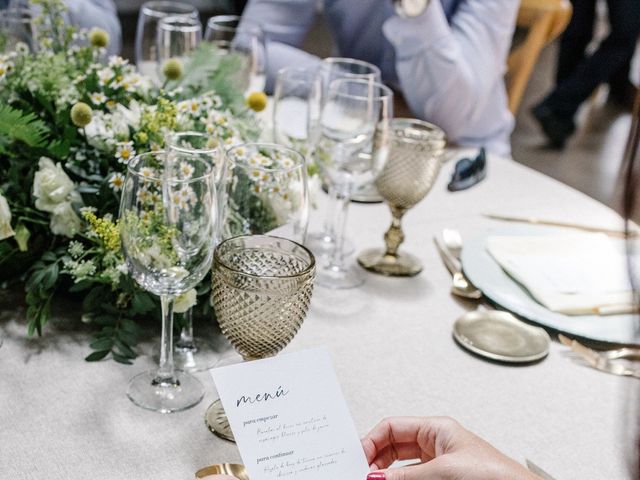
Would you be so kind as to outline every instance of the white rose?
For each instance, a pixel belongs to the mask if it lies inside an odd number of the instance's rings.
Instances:
[[[184,313],[190,308],[197,304],[197,300],[196,289],[191,289],[185,293],[175,298],[174,303],[173,309],[174,313]]]
[[[81,231],[82,225],[82,221],[75,212],[70,201],[66,201],[57,205],[51,215],[50,226],[52,233],[59,235],[63,235],[71,238]]]
[[[74,191],[75,185],[63,170],[60,164],[55,164],[50,158],[42,157],[39,162],[39,169],[35,175],[33,189],[33,193],[36,198],[35,206],[40,210],[53,213],[57,206],[62,203],[68,201],[68,196]]]
[[[12,217],[7,200],[1,193],[0,196],[0,240],[3,240],[7,238],[12,237],[15,233],[11,226],[11,221]]]
[[[86,126],[84,130],[88,143],[92,146],[99,149],[103,149],[106,143],[106,139],[112,138],[113,134],[108,129],[105,122],[105,113],[95,110],[91,123]]]

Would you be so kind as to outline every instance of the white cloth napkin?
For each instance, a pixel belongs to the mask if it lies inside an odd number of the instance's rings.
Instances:
[[[538,302],[553,311],[570,315],[598,314],[602,315],[628,313],[634,311],[633,297],[625,253],[613,245],[611,239],[603,234],[577,234],[571,235],[519,236],[492,236],[488,238],[486,247],[489,253],[508,274],[525,287]]]

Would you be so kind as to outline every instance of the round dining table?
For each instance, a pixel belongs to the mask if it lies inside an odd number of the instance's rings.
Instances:
[[[350,411],[361,436],[387,416],[450,416],[519,462],[530,459],[556,479],[631,479],[634,433],[640,408],[635,395],[639,379],[609,375],[583,365],[553,338],[548,357],[535,363],[516,366],[487,361],[461,348],[451,336],[455,319],[479,306],[476,302],[458,299],[450,294],[451,277],[439,257],[432,239],[446,228],[459,229],[464,240],[499,224],[483,215],[493,213],[540,217],[622,229],[622,220],[612,210],[581,193],[510,159],[489,156],[487,179],[467,190],[451,193],[446,189],[456,159],[468,152],[451,150],[431,193],[404,217],[405,242],[401,248],[418,256],[425,268],[414,278],[391,278],[366,273],[366,284],[356,289],[340,291],[315,286],[310,312],[298,334],[283,353],[324,346],[329,350]],[[191,480],[198,469],[216,463],[242,461],[236,445],[212,435],[204,424],[205,409],[218,397],[209,372],[196,373],[207,389],[204,399],[197,406],[181,413],[159,414],[136,407],[126,396],[127,381],[136,373],[154,367],[152,355],[141,355],[130,367],[108,359],[91,364],[82,360],[89,352],[90,331],[79,329],[80,306],[58,307],[42,338],[28,338],[25,308],[4,295],[0,326],[4,342],[0,350],[0,479],[95,480]],[[370,247],[381,247],[391,218],[386,204],[353,204],[350,209],[346,233],[358,252]],[[321,192],[316,195],[309,231],[319,231],[327,197]],[[214,320],[197,326],[198,333],[216,338]],[[158,337],[147,339],[150,346]]]

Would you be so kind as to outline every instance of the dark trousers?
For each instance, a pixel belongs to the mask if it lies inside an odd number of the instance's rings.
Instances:
[[[611,32],[592,55],[587,55],[586,48],[593,38],[596,15],[596,0],[572,0],[574,11],[572,19],[561,40],[557,74],[557,86],[544,102],[558,117],[572,120],[579,107],[595,90],[600,84],[609,82],[624,75],[635,50],[636,43],[640,35],[640,0],[607,0]]]

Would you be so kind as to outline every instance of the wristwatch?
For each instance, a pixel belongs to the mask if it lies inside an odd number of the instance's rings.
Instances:
[[[396,11],[398,15],[408,18],[416,17],[420,15],[425,11],[429,4],[430,0],[393,0],[394,6]]]

